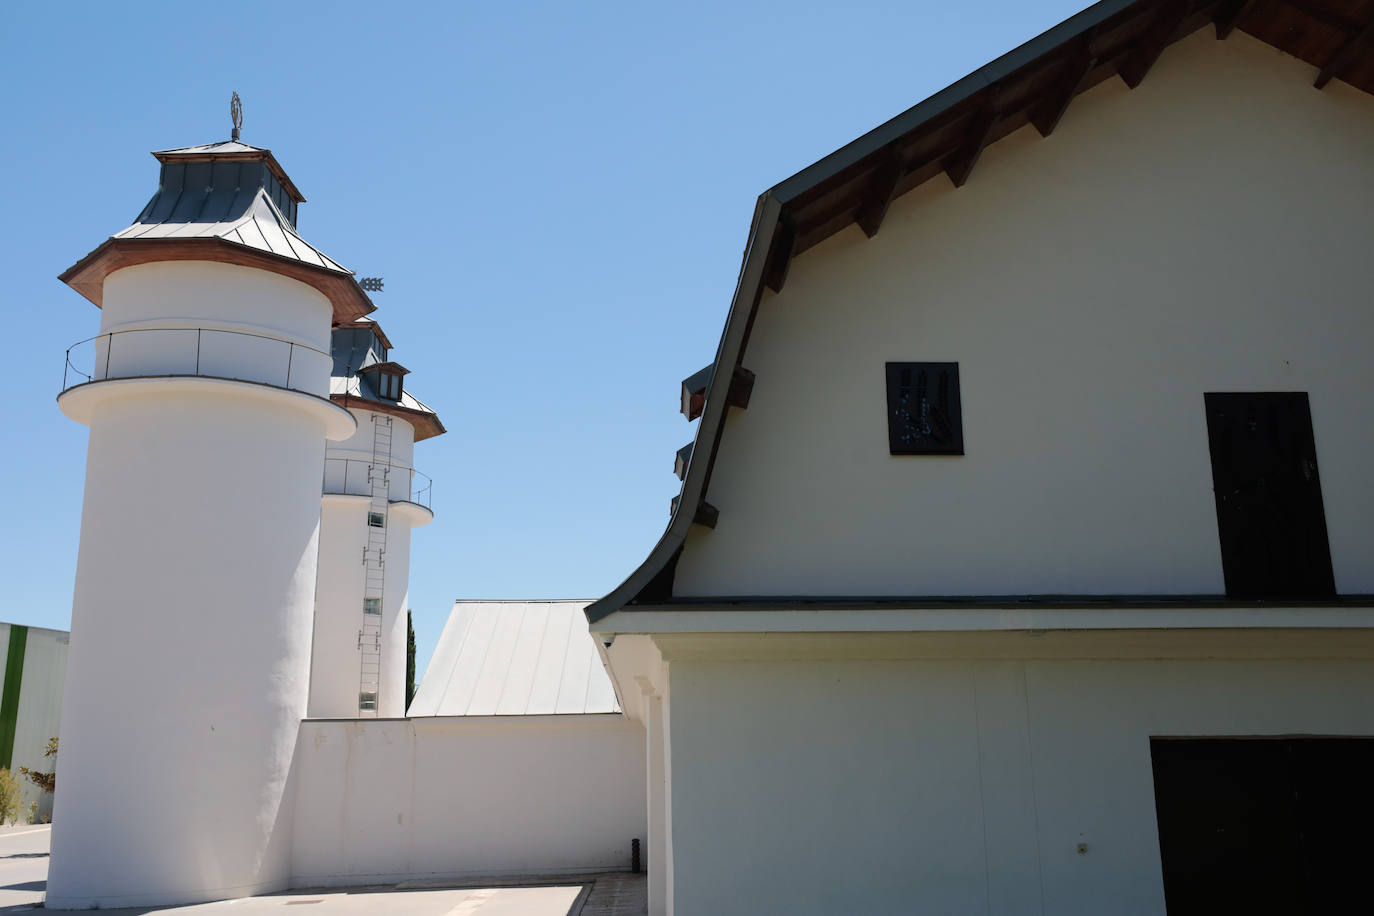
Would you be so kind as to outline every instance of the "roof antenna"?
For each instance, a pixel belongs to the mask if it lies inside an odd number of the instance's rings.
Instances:
[[[230,109],[231,117],[233,125],[231,139],[234,141],[239,141],[240,137],[243,117],[241,100],[236,90],[232,95]]]

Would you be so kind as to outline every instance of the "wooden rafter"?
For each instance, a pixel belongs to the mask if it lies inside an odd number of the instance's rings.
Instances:
[[[1097,64],[1098,59],[1091,51],[1092,36],[1085,36],[1069,55],[1060,78],[1057,82],[1053,91],[1045,100],[1030,111],[1029,118],[1042,137],[1047,137],[1052,133],[1076,95],[1081,91],[1084,81]]]
[[[692,523],[714,529],[717,525],[719,514],[718,509],[704,500],[698,503],[692,519]],[[671,501],[671,510],[670,514],[674,514],[678,511],[681,500],[681,496],[674,496]]]
[[[877,234],[892,202],[895,199],[897,188],[906,171],[903,159],[895,150],[889,149],[881,164],[876,169],[865,199],[858,210],[856,221],[867,236],[871,238]]]
[[[679,480],[685,480],[686,475],[692,452],[694,448],[694,443],[688,443],[676,452],[674,462],[674,472]]]
[[[955,187],[963,187],[981,154],[991,140],[993,130],[1000,118],[995,95],[985,106],[976,113],[960,147],[945,159],[944,168]]]
[[[1163,5],[1149,23],[1135,48],[1129,52],[1118,70],[1127,87],[1134,89],[1139,85],[1170,42],[1172,37],[1191,10],[1192,3],[1185,0],[1174,0]]]
[[[1283,5],[1294,9],[1306,16],[1331,28],[1341,31],[1351,33],[1357,32],[1364,27],[1364,22],[1351,18],[1336,10],[1331,9],[1306,0],[1284,0]]]
[[[779,218],[778,228],[773,240],[773,245],[765,272],[765,284],[776,293],[780,293],[785,284],[790,263],[796,246],[797,234],[795,222],[789,215],[785,214]]]
[[[1340,76],[1350,64],[1354,62],[1364,48],[1374,37],[1374,21],[1372,21],[1334,53],[1326,65],[1322,68],[1314,82],[1314,86],[1319,89],[1324,88],[1332,79]]]
[[[1223,0],[1216,8],[1213,15],[1213,20],[1216,40],[1226,40],[1240,20],[1249,10],[1253,6],[1254,0]]]
[[[727,405],[742,409],[746,409],[750,400],[755,381],[755,373],[737,365],[732,375],[727,396]]]

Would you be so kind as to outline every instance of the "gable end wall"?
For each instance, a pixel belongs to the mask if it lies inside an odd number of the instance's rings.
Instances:
[[[1337,590],[1345,594],[1374,592],[1374,321],[1370,218],[1374,208],[1374,99],[1338,81],[1316,92],[1312,68],[1240,33],[1218,43],[1207,28],[1169,48],[1141,86],[1132,92],[1114,78],[1079,98],[1048,140],[1026,127],[989,148],[961,190],[939,177],[897,200],[875,239],[852,226],[796,259],[782,295],[765,294],[744,364],[758,375],[749,408],[730,412],[707,498],[721,513],[715,530],[694,526],[677,569],[674,595],[1218,594],[1224,591],[1202,393],[1214,391],[1304,391],[1309,392]],[[884,387],[885,361],[958,361],[966,456],[895,457],[888,455]]]

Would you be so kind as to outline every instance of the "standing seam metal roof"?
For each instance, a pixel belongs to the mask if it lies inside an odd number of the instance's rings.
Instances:
[[[250,161],[188,163],[184,180],[170,183],[165,180],[132,225],[111,236],[116,239],[168,239],[215,238],[346,275],[353,273],[305,241],[269,194],[268,188],[250,172],[264,169],[262,163]]]
[[[621,713],[620,706],[583,614],[588,601],[457,601],[454,606],[425,675],[407,714],[411,716],[499,716]]]

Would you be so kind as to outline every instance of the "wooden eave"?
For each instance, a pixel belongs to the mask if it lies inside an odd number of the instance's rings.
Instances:
[[[962,79],[763,193],[757,202],[738,282],[714,364],[696,375],[716,378],[741,366],[764,288],[783,291],[792,259],[855,223],[870,237],[879,232],[889,206],[898,197],[945,172],[956,187],[971,179],[982,150],[1029,123],[1048,137],[1076,96],[1115,76],[1136,88],[1169,45],[1209,25],[1221,41],[1238,29],[1319,69],[1313,84],[1319,89],[1335,78],[1374,95],[1374,0],[1102,0]],[[688,531],[705,499],[729,407],[727,390],[707,388],[698,410],[684,382],[683,413],[701,416],[692,463],[667,530],[643,564],[612,592],[585,609],[593,623],[627,605],[671,598],[671,576]]]
[[[1374,87],[1374,0],[1138,0],[1129,3],[1100,3],[880,127],[770,191],[784,206],[770,239],[769,287],[781,290],[790,260],[857,221],[868,235],[875,235],[892,200],[945,172],[957,187],[968,179],[983,148],[1030,123],[1047,136],[1076,96],[1117,75],[1130,86],[1138,85],[1167,46],[1206,26],[1215,26],[1221,38],[1236,28],[1318,68],[1317,86],[1336,77],[1370,94]],[[1081,28],[1063,29],[1085,19]]]
[[[404,376],[410,374],[410,370],[398,363],[393,361],[386,361],[369,364],[357,371],[364,372],[370,372],[375,371]]]
[[[354,394],[335,393],[330,395],[330,400],[346,408],[352,407],[390,415],[402,419],[411,424],[414,429],[414,441],[419,442],[445,433],[446,429],[435,413],[408,408],[394,402],[374,399]]]
[[[295,259],[276,255],[213,236],[194,238],[123,239],[110,238],[58,277],[98,307],[102,306],[104,281],[108,275],[123,268],[145,263],[186,260],[235,264],[273,272],[298,280],[317,289],[331,301],[334,324],[350,323],[376,309],[353,275],[307,264]]]

